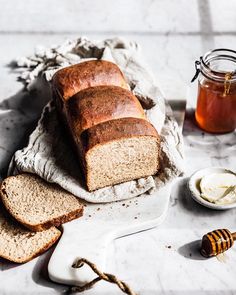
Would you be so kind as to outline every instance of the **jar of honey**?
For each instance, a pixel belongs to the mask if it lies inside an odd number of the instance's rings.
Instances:
[[[208,132],[215,133],[225,133],[234,131],[236,127],[236,51],[225,49],[216,49],[207,53],[202,57],[200,57],[200,61],[195,61],[196,73],[192,81],[194,81],[198,76],[198,92],[197,105],[195,115],[196,120],[199,127]]]

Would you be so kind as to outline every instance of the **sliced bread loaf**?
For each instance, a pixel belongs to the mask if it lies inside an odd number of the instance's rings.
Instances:
[[[47,229],[53,226],[58,226],[64,223],[79,217],[83,215],[83,206],[78,198],[63,189],[57,185],[48,183],[36,175],[24,173],[16,176],[11,176],[5,179],[2,183],[0,192],[1,192],[2,201],[7,210],[15,219],[26,227],[34,231],[39,231]]]
[[[45,231],[41,232],[33,232],[25,228],[19,224],[9,216],[6,213],[1,207],[0,209],[0,257],[4,258],[11,261],[18,263],[24,263],[32,259],[42,253],[48,249],[57,241],[61,234],[61,232],[57,228],[53,227]]]
[[[88,189],[91,191],[107,186],[156,174],[159,168],[159,155],[160,139],[155,129],[147,120],[135,118],[123,118],[105,122],[94,126],[86,130],[82,133],[81,140],[83,148],[84,157],[84,162],[83,163],[86,175]]]

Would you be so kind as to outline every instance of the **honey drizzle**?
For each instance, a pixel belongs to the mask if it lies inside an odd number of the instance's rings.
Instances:
[[[230,73],[226,73],[225,75],[224,88],[223,98],[224,97],[228,95],[230,91],[231,81],[233,74],[233,72]]]
[[[228,256],[224,253],[219,253],[221,254],[216,255],[217,260],[222,263],[226,263],[228,259]]]

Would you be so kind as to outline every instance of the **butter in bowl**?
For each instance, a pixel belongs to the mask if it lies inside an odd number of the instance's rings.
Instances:
[[[232,171],[224,168],[218,167],[210,167],[212,168],[207,168],[196,171],[190,178],[188,184],[191,195],[194,200],[200,204],[211,209],[222,210],[234,208],[236,207],[236,174]]]

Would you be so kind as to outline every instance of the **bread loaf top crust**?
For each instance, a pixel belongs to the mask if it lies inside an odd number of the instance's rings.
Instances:
[[[52,80],[52,84],[55,91],[65,100],[67,100],[74,95],[80,91],[87,88],[95,86],[106,85],[112,85],[119,86],[128,90],[128,86],[122,73],[118,66],[112,62],[100,60],[91,60],[67,67],[60,70],[55,73]]]
[[[84,150],[85,153],[90,150],[97,145],[103,144],[110,141],[117,140],[124,138],[130,138],[136,136],[148,136],[155,137],[159,143],[160,138],[155,128],[148,121],[144,119],[132,118],[121,118],[123,119],[118,119],[105,122],[94,126],[84,131],[81,135],[81,139]]]
[[[145,115],[144,111],[138,99],[129,91],[120,87],[116,86],[97,86],[95,87],[91,87],[81,91],[69,99],[65,104],[65,111],[67,116],[67,120],[70,127],[79,135],[85,130],[91,127],[100,123],[115,119],[127,117],[141,118],[144,119]]]

